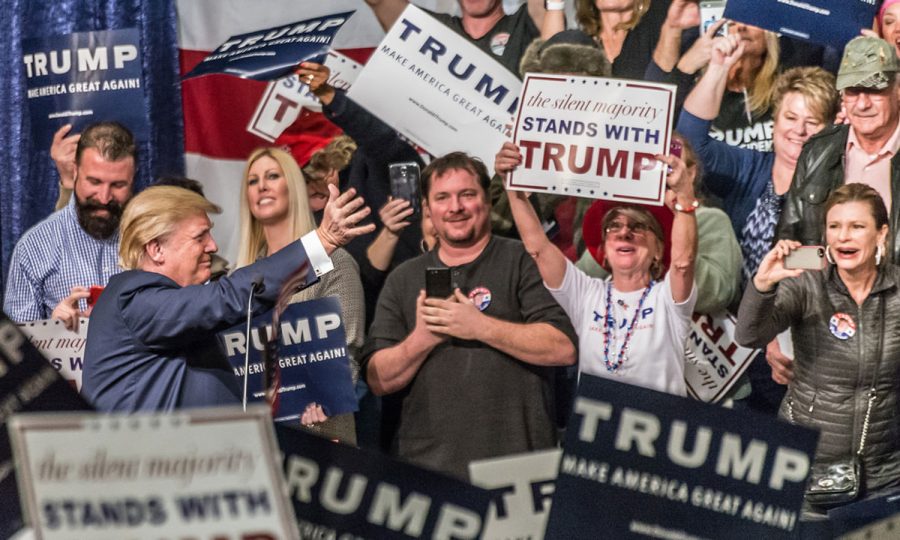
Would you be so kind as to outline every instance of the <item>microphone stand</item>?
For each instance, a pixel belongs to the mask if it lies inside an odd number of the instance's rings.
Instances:
[[[251,289],[248,298],[246,323],[245,338],[245,349],[243,387],[243,400],[242,398],[243,411],[247,410],[248,394],[249,360],[249,352],[251,345],[251,331],[252,309],[252,301],[255,293],[258,288],[261,293],[263,289],[262,276],[255,276],[251,284]]]

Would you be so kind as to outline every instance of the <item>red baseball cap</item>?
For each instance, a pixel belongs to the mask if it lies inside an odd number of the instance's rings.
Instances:
[[[674,216],[670,209],[665,206],[661,206],[637,204],[626,204],[605,200],[597,200],[589,208],[583,217],[582,228],[583,238],[587,249],[598,263],[602,265],[604,261],[604,253],[602,247],[603,236],[602,225],[604,217],[609,210],[620,207],[634,207],[646,210],[658,221],[663,231],[663,252],[663,265],[666,270],[670,263],[671,242],[670,237]]]

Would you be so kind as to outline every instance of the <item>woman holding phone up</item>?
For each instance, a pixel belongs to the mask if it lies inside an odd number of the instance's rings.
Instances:
[[[790,327],[796,352],[788,390],[778,415],[792,422],[818,429],[822,433],[813,466],[813,481],[819,479],[831,465],[838,482],[850,482],[849,475],[858,462],[861,466],[857,497],[870,497],[900,486],[900,418],[897,414],[897,382],[900,378],[900,334],[892,330],[900,326],[900,268],[883,260],[888,232],[888,212],[878,192],[865,184],[846,184],[835,190],[825,203],[825,254],[829,263],[824,270],[792,269],[785,259],[802,246],[797,241],[780,240],[761,262],[751,284],[746,288],[738,315],[736,338],[741,345],[761,348],[780,332]],[[824,512],[815,489],[807,489],[807,516]],[[843,502],[853,501],[852,489]]]

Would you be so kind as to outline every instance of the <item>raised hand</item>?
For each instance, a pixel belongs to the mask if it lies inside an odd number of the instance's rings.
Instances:
[[[312,93],[325,105],[330,104],[334,97],[335,91],[328,81],[330,76],[330,69],[324,65],[312,62],[302,62],[295,71],[302,83],[307,85]]]
[[[66,124],[58,129],[54,134],[50,150],[50,156],[53,160],[55,164],[60,177],[60,182],[64,189],[74,189],[74,184],[76,168],[75,159],[77,144],[80,139],[80,134],[76,134],[68,135],[72,128],[72,124]]]
[[[684,54],[678,62],[677,66],[680,71],[687,74],[693,74],[699,71],[709,64],[711,58],[713,45],[717,33],[720,29],[727,21],[726,19],[719,19],[708,28],[694,43]]]
[[[737,34],[729,34],[729,35],[716,38],[713,42],[711,53],[710,64],[720,66],[729,69],[742,57],[744,50],[744,45],[740,38]]]
[[[700,14],[699,5],[696,1],[686,0],[673,0],[670,5],[665,22],[668,26],[682,30],[698,26],[700,23]]]
[[[516,169],[516,167],[522,163],[522,156],[518,146],[511,142],[504,142],[501,148],[495,156],[495,160],[494,167],[495,173],[505,179],[508,173]]]
[[[687,172],[686,165],[682,159],[674,155],[657,154],[655,158],[668,166],[669,170],[666,179],[667,190],[665,196],[665,202],[668,207],[674,211],[675,203],[679,202],[684,206],[693,204],[696,199],[694,191],[693,178]]]
[[[404,228],[410,225],[410,222],[406,220],[413,215],[414,210],[410,202],[405,199],[391,197],[387,203],[379,209],[379,217],[385,229],[390,233],[396,236],[400,234]]]
[[[773,289],[777,283],[784,279],[801,275],[805,271],[802,269],[787,269],[784,264],[784,260],[791,251],[802,246],[800,242],[792,240],[780,240],[768,254],[763,258],[753,279],[754,286],[761,292],[767,292]]]
[[[324,209],[322,221],[316,231],[326,251],[329,255],[337,248],[347,244],[354,238],[375,231],[375,225],[371,223],[366,225],[358,225],[370,212],[369,207],[365,206],[362,198],[356,196],[356,190],[351,188],[341,195],[336,186],[329,184],[329,199]]]

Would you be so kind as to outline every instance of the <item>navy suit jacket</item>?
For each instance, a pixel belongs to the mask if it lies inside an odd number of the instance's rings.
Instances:
[[[262,278],[264,288],[254,299],[254,314],[271,308],[285,279],[308,259],[299,239],[269,257],[236,271],[232,275],[207,284],[182,287],[164,275],[140,270],[127,271],[111,278],[91,314],[85,354],[82,395],[99,410],[108,412],[169,411],[180,408],[241,403],[242,390],[239,382],[218,344],[216,334],[244,320],[252,284],[257,276]],[[310,264],[306,284],[313,284],[317,279],[314,270]]]

